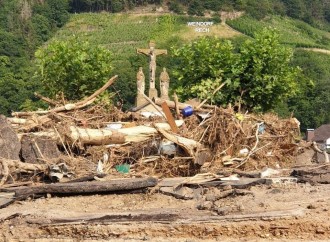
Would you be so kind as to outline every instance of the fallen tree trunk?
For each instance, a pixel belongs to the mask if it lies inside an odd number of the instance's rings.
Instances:
[[[139,126],[127,128],[117,129],[119,130],[95,129],[91,129],[79,128],[71,125],[70,129],[71,133],[67,134],[67,136],[73,143],[78,141],[83,144],[103,145],[110,144],[118,144],[130,142],[139,142],[144,141],[148,139],[158,133],[156,129],[152,127],[144,126]],[[161,128],[165,130],[170,130],[169,124],[165,123],[156,123],[155,126]],[[176,123],[179,126],[183,124],[183,121],[177,120]]]
[[[58,112],[75,110],[83,108],[89,105],[94,102],[96,98],[94,98],[83,104],[74,103],[70,103],[63,106],[57,107],[53,109],[47,110],[38,111],[30,112],[14,112],[13,111],[12,116],[18,117],[27,116],[31,116],[37,114],[41,114],[39,115],[45,114],[54,113]]]
[[[70,133],[65,136],[73,143],[79,142],[81,144],[101,145],[112,144],[118,144],[125,143],[125,135],[120,133],[119,132],[114,130],[96,129],[79,128],[75,126],[70,126]]]
[[[74,110],[83,108],[89,105],[94,102],[97,96],[108,88],[118,77],[117,75],[109,79],[107,83],[90,96],[81,101],[80,101],[76,103],[70,103],[53,109],[40,111],[28,112],[13,112],[12,115],[16,117],[29,116],[36,114],[43,114],[54,113],[58,112]]]
[[[93,193],[114,192],[128,192],[134,190],[142,189],[156,186],[158,181],[156,178],[148,177],[150,178],[136,178],[120,179],[105,181],[80,182],[70,183],[60,183],[44,185],[32,187],[27,187],[11,189],[1,189],[4,191],[14,191],[17,198],[24,198],[35,195],[50,194],[65,194],[69,195],[78,194],[89,194]]]
[[[99,145],[116,144],[120,144],[130,142],[139,142],[144,141],[152,137],[158,133],[156,128],[145,126],[140,126],[118,129],[119,130],[99,129],[93,129],[81,128],[74,126],[69,127],[69,132],[63,135],[66,137],[69,142],[73,144],[79,142],[82,144]],[[58,144],[62,144],[61,139],[55,130],[47,130],[49,131],[36,132],[29,134],[36,137],[46,137],[55,140]],[[154,127],[160,128],[164,130],[169,130],[171,129],[168,123],[156,123]],[[179,128],[184,122],[183,120],[175,120],[176,124]],[[28,134],[22,134],[18,135],[20,141],[23,136]]]

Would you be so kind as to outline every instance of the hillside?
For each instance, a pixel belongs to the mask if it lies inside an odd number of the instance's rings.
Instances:
[[[56,34],[50,41],[59,40],[68,40],[75,38],[108,48],[113,54],[113,60],[112,64],[114,68],[113,74],[118,74],[120,78],[118,82],[114,85],[114,91],[120,90],[121,99],[125,99],[124,104],[126,109],[134,104],[135,90],[131,88],[135,85],[135,77],[139,66],[143,67],[146,74],[148,64],[147,59],[143,56],[136,54],[136,48],[147,48],[149,40],[155,40],[158,48],[167,48],[170,55],[158,58],[157,64],[160,66],[167,66],[171,71],[171,57],[171,46],[185,43],[204,35],[211,35],[223,38],[232,38],[241,34],[233,30],[230,27],[214,22],[212,26],[208,26],[208,32],[204,33],[196,32],[194,26],[188,26],[188,22],[210,22],[215,20],[209,18],[182,16],[167,14],[163,15],[147,13],[148,14],[129,14],[89,13],[73,14],[68,23],[61,29]],[[160,69],[158,67],[156,76],[159,76]]]
[[[276,29],[280,33],[281,37],[281,43],[289,45],[293,47],[306,47],[317,48],[330,49],[330,33],[326,31],[316,28],[300,20],[292,19],[287,17],[273,16],[269,16],[266,18],[261,20],[257,20],[251,17],[247,16],[243,16],[243,17],[226,22],[233,28],[249,36],[253,36],[254,33],[259,30],[266,27],[271,27]]]
[[[161,67],[166,66],[171,73],[171,66],[176,64],[172,62],[171,53],[171,47],[187,43],[201,36],[208,35],[231,40],[237,47],[246,39],[252,37],[255,32],[265,27],[272,27],[277,29],[281,37],[281,42],[289,47],[295,48],[294,62],[301,66],[304,74],[314,82],[314,87],[307,87],[308,93],[302,92],[299,97],[289,101],[289,105],[285,103],[276,111],[285,116],[293,112],[302,122],[302,128],[315,127],[330,120],[327,114],[320,117],[316,114],[327,110],[327,99],[318,98],[319,93],[327,92],[327,86],[329,69],[328,65],[330,58],[327,54],[330,49],[330,36],[329,32],[316,28],[304,22],[286,17],[270,16],[260,21],[247,16],[226,21],[226,24],[217,22],[217,18],[213,19],[209,17],[195,17],[170,14],[148,13],[127,14],[123,13],[118,14],[100,13],[73,14],[67,24],[57,32],[54,38],[49,41],[77,38],[88,41],[93,44],[107,47],[113,54],[113,74],[118,74],[120,78],[114,86],[113,91],[118,93],[116,99],[124,104],[124,108],[128,108],[134,105],[135,95],[135,81],[137,69],[142,66],[146,74],[148,64],[145,56],[136,54],[136,48],[146,48],[150,39],[156,40],[157,48],[168,49],[170,55],[157,58],[158,67],[156,76],[159,76]],[[196,32],[194,26],[187,26],[191,22],[210,22],[213,21],[213,25],[208,27],[207,32]],[[325,101],[315,108],[313,102],[320,99]],[[302,105],[300,101],[305,99],[305,94],[310,96]],[[171,81],[176,82],[172,77]]]
[[[146,70],[148,65],[146,56],[136,54],[136,48],[146,48],[150,39],[154,39],[158,48],[167,49],[170,55],[157,58],[158,66],[156,76],[160,74],[161,67],[166,66],[170,73],[175,65],[172,55],[172,46],[179,46],[200,36],[209,35],[231,40],[234,46],[238,49],[247,38],[253,37],[254,32],[266,27],[275,27],[281,35],[281,43],[296,49],[293,64],[300,64],[305,77],[314,81],[314,86],[308,87],[309,93],[302,92],[297,100],[289,100],[289,105],[285,103],[277,111],[286,116],[293,112],[303,121],[302,127],[314,127],[330,121],[330,117],[326,115],[316,115],[320,113],[328,113],[328,99],[320,96],[320,89],[324,93],[328,93],[327,86],[329,69],[328,65],[330,61],[327,52],[330,48],[329,39],[329,28],[327,10],[329,5],[326,1],[310,2],[303,0],[298,0],[292,5],[292,1],[259,1],[257,5],[253,1],[249,1],[243,6],[240,1],[226,2],[218,0],[210,1],[115,1],[111,1],[79,0],[72,1],[68,7],[68,1],[56,1],[52,0],[40,1],[26,1],[22,6],[18,0],[12,1],[4,0],[0,5],[0,30],[3,34],[0,40],[0,55],[2,59],[0,65],[0,95],[1,101],[0,112],[7,115],[13,110],[31,109],[39,107],[33,94],[34,91],[43,92],[43,86],[34,78],[35,66],[33,62],[35,50],[46,41],[78,38],[83,41],[88,41],[93,45],[106,46],[113,54],[111,64],[113,68],[113,74],[117,74],[121,77],[112,90],[117,93],[116,102],[120,101],[126,109],[134,105],[136,72],[141,65]],[[188,26],[188,22],[209,22],[214,21],[213,26],[208,26],[207,31],[197,33],[194,26]],[[244,16],[221,24],[219,19],[223,19],[223,14],[236,15],[237,11],[245,12]],[[306,94],[312,98],[302,105],[299,100],[305,99]],[[322,104],[313,109],[315,99],[319,100]],[[322,7],[321,11],[314,11],[321,3]],[[167,13],[172,12],[182,13],[177,15]],[[175,81],[172,74],[171,79],[172,85]],[[194,14],[194,18],[186,14]],[[109,12],[122,12],[116,14]]]
[[[162,15],[149,13],[145,14],[128,14],[90,13],[74,14],[69,21],[62,29],[58,31],[54,39],[62,40],[71,38],[75,36],[97,45],[105,46],[111,50],[116,58],[115,61],[122,60],[128,60],[127,56],[130,56],[135,53],[135,48],[140,48],[145,46],[151,38],[163,47],[169,41],[178,39],[184,42],[190,41],[204,35],[210,35],[222,38],[232,38],[240,34],[227,26],[216,23],[208,27],[210,31],[205,33],[196,32],[194,26],[188,26],[187,22],[208,21],[214,21],[213,19],[202,17],[197,17],[179,16],[171,14],[164,14]]]
[[[114,53],[115,61],[128,61],[130,56],[135,56],[135,48],[140,48],[146,46],[148,41],[152,39],[156,41],[159,47],[166,48],[171,48],[168,44],[188,42],[201,36],[214,36],[226,39],[234,39],[245,35],[252,36],[257,31],[265,27],[272,27],[277,29],[281,36],[281,43],[296,47],[306,47],[322,49],[330,49],[330,33],[311,26],[304,22],[286,17],[269,17],[261,21],[248,17],[244,16],[234,20],[227,21],[226,24],[216,23],[213,18],[199,17],[192,17],[169,14],[154,14],[150,13],[142,14],[120,14],[98,13],[73,14],[68,23],[61,29],[57,33],[53,39],[62,40],[71,38],[74,36],[92,43],[98,45],[106,46]],[[213,22],[213,26],[208,26],[207,32],[196,32],[195,26],[188,26],[188,22],[198,22],[196,21]]]

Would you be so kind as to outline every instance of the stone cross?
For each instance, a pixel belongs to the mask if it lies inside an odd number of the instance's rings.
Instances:
[[[161,95],[161,99],[165,99],[169,100],[169,98],[168,94],[170,78],[168,73],[167,72],[165,67],[164,66],[163,70],[160,75],[160,87]]]
[[[155,87],[156,64],[156,57],[159,55],[167,54],[167,50],[163,49],[155,49],[155,43],[152,41],[150,41],[149,45],[149,49],[137,49],[137,53],[139,54],[143,54],[149,57],[150,62],[149,63],[149,80],[150,84],[149,93],[149,98],[154,98],[158,97],[157,89]]]

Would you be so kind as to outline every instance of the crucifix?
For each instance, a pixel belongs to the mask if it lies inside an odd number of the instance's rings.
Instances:
[[[158,96],[157,90],[155,87],[156,66],[156,56],[160,55],[167,54],[167,50],[157,49],[155,49],[155,42],[151,41],[149,43],[149,49],[137,49],[137,53],[139,54],[143,54],[149,57],[150,62],[149,63],[149,80],[150,84],[149,93],[149,98],[157,98]]]

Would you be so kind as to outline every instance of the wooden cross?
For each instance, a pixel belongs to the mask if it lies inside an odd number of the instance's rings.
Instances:
[[[150,89],[155,89],[155,84],[156,66],[156,56],[160,55],[167,54],[167,50],[163,49],[155,49],[155,42],[151,41],[149,43],[149,49],[137,49],[137,53],[139,54],[143,54],[147,56],[149,56],[150,61],[149,66],[149,73]]]

